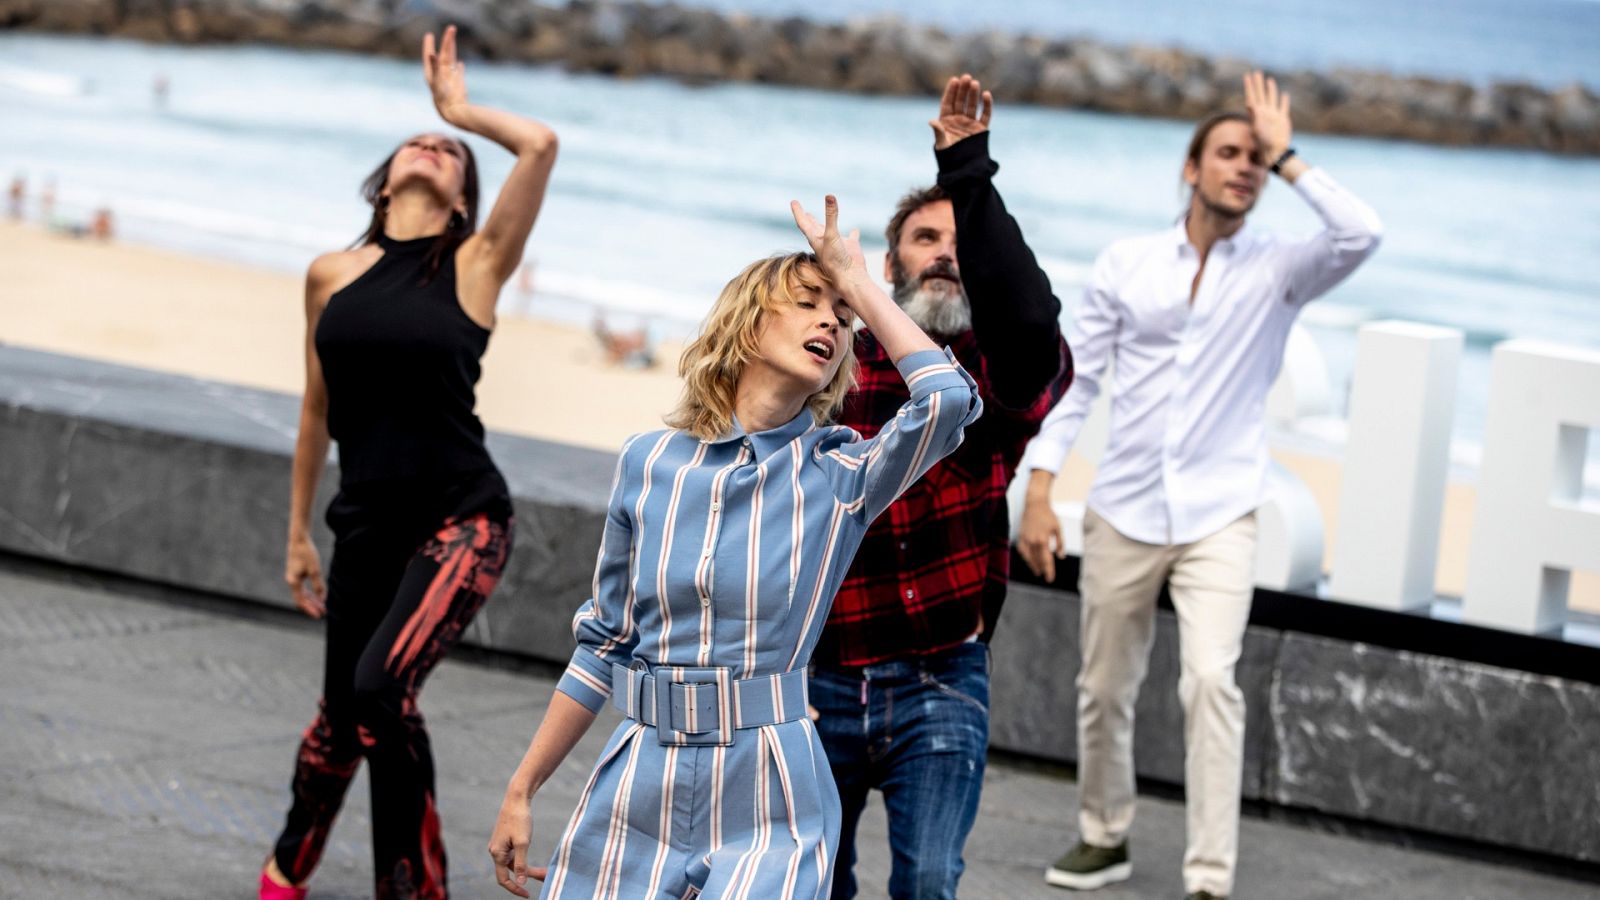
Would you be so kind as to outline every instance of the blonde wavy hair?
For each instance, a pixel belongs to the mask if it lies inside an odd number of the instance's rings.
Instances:
[[[827,290],[830,286],[813,253],[801,252],[769,257],[750,264],[723,289],[704,322],[699,335],[685,347],[679,361],[679,373],[685,383],[678,406],[665,418],[666,424],[704,440],[714,440],[729,434],[733,426],[736,386],[747,364],[759,356],[759,340],[766,313],[796,302],[795,290],[802,286]],[[841,336],[840,350],[844,355],[834,376],[826,386],[807,400],[807,407],[819,425],[833,421],[856,382],[857,363],[848,331]]]

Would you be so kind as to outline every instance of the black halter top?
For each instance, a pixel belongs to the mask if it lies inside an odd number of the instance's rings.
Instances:
[[[457,495],[442,512],[447,515],[466,515],[506,494],[504,484],[485,446],[483,426],[475,413],[475,388],[490,332],[469,317],[458,301],[454,254],[447,253],[434,277],[428,278],[428,253],[436,237],[399,241],[380,235],[381,258],[364,273],[329,299],[313,335],[328,394],[327,426],[340,451],[341,489],[347,500],[400,490],[413,498],[445,491]]]

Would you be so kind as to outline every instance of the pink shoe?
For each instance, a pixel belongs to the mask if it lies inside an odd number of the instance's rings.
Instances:
[[[307,889],[303,887],[285,887],[277,885],[263,870],[260,875],[259,894],[259,900],[304,900],[307,896]]]

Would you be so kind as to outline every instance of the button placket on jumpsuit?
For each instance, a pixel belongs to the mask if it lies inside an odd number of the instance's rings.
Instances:
[[[816,897],[828,891],[841,814],[829,766],[803,704],[780,698],[779,682],[804,688],[804,671],[830,605],[868,523],[928,468],[959,445],[962,429],[981,412],[975,384],[947,354],[927,350],[900,361],[912,397],[880,435],[869,442],[849,428],[815,426],[808,411],[778,429],[704,442],[677,430],[640,435],[623,448],[595,575],[594,596],[573,619],[579,648],[557,688],[594,711],[611,698],[613,665],[654,672],[658,692],[675,667],[723,670],[736,686],[772,683],[772,704],[782,712],[777,722],[730,730],[724,743],[685,743],[671,725],[626,719],[612,735],[553,856],[543,897]]]

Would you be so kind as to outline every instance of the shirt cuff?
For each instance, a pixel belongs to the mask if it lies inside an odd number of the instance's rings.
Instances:
[[[593,713],[598,713],[610,698],[612,690],[611,664],[586,648],[581,646],[576,648],[566,670],[558,682],[556,689],[570,697]]]
[[[916,401],[943,390],[963,389],[976,393],[977,384],[956,360],[952,351],[947,346],[943,351],[935,350],[918,351],[905,356],[896,365],[907,386],[912,400]]]
[[[992,178],[999,168],[989,155],[989,133],[984,131],[961,140],[951,146],[935,152],[938,169],[937,183],[943,186],[949,186],[963,181]]]
[[[1310,203],[1317,204],[1321,198],[1339,190],[1336,182],[1323,170],[1319,168],[1307,168],[1290,186]]]
[[[1027,447],[1018,468],[1025,476],[1032,470],[1042,470],[1057,475],[1064,462],[1068,449],[1053,441],[1041,440],[1036,437]]]

